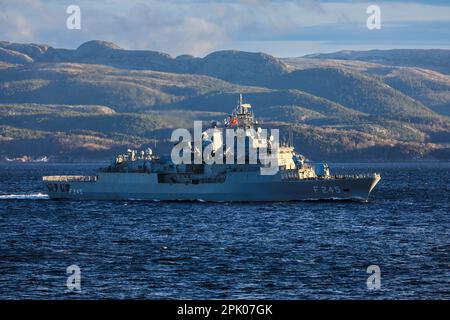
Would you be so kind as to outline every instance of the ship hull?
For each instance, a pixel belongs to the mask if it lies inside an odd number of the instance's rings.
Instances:
[[[352,178],[342,178],[312,179],[280,181],[275,178],[257,179],[235,175],[221,183],[184,184],[180,183],[158,183],[154,174],[128,174],[124,173],[106,175],[94,182],[85,182],[77,181],[63,182],[54,190],[49,192],[49,198],[54,199],[95,200],[142,200],[165,201],[212,201],[216,202],[229,201],[233,202],[284,201],[344,199],[367,200],[372,190],[381,178],[377,176]]]

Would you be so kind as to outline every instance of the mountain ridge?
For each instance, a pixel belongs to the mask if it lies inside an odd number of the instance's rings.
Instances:
[[[412,66],[421,67],[432,70],[445,73],[450,75],[450,50],[446,49],[391,49],[389,50],[370,50],[366,51],[346,50],[330,53],[323,53],[304,55],[304,58],[326,59],[349,60],[356,60],[383,64],[387,65],[406,66]]]
[[[93,157],[110,155],[127,145],[135,147],[154,143],[154,139],[163,141],[170,137],[171,128],[188,125],[193,118],[207,121],[223,119],[232,109],[240,92],[253,105],[257,116],[268,126],[293,127],[295,142],[303,153],[316,157],[344,159],[364,158],[383,159],[399,158],[412,159],[447,157],[450,138],[450,76],[424,68],[423,64],[410,66],[396,65],[397,51],[387,62],[328,58],[321,56],[302,58],[277,58],[267,54],[229,50],[213,52],[202,58],[187,55],[173,56],[161,52],[145,50],[126,50],[110,42],[94,40],[82,44],[76,49],[57,49],[47,45],[15,43],[0,41],[0,127],[0,156],[19,156],[26,152],[38,153],[42,151],[32,145],[44,145],[46,141],[55,144],[48,152],[56,157]],[[372,53],[361,57],[367,60],[374,59]],[[348,57],[349,52],[342,52],[340,57]],[[445,63],[428,62],[431,66]],[[383,51],[376,55],[389,55]]]

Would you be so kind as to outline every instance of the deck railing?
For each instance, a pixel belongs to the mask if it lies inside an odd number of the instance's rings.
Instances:
[[[341,180],[350,179],[367,179],[380,177],[380,174],[376,173],[354,174],[347,174],[333,175],[322,177],[304,177],[299,173],[293,170],[292,171],[288,170],[282,173],[282,180],[307,180],[328,179],[337,179]]]
[[[66,175],[62,176],[45,176],[41,179],[44,181],[49,182],[93,182],[97,181],[97,176],[85,176],[69,175]]]
[[[360,179],[375,178],[380,177],[380,174],[376,173],[367,173],[363,174],[352,174],[336,175],[330,176],[338,179]]]

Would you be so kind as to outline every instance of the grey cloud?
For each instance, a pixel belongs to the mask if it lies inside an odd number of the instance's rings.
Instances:
[[[305,33],[312,29],[318,30],[316,34],[312,33],[318,39],[335,30],[350,30],[356,25],[364,29],[366,17],[365,7],[368,3],[341,1],[328,1],[320,2],[312,0],[289,1],[285,0],[232,0],[222,1],[200,0],[175,0],[171,1],[155,0],[138,0],[132,1],[110,0],[97,1],[77,0],[23,0],[19,1],[7,0],[0,0],[2,5],[0,13],[0,39],[25,42],[41,42],[56,46],[73,48],[85,41],[93,39],[100,39],[114,42],[127,49],[145,49],[165,51],[175,55],[185,53],[203,55],[219,48],[230,48],[234,45],[253,41],[264,42],[288,40],[305,40]],[[388,32],[391,24],[399,23],[410,24],[414,21],[434,21],[450,19],[450,6],[439,7],[420,4],[393,3],[382,2],[382,18],[386,28],[382,32]],[[82,11],[82,30],[66,30],[65,25],[66,15],[65,8],[72,3],[80,4]],[[348,41],[352,34],[343,33],[334,33],[336,40]]]

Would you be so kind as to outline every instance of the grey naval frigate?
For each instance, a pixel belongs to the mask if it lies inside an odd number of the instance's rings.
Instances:
[[[341,199],[352,199],[367,200],[371,192],[381,178],[378,173],[347,175],[331,175],[329,166],[325,163],[312,163],[306,160],[304,156],[295,152],[292,144],[278,144],[275,152],[273,136],[265,139],[259,136],[261,130],[255,120],[250,104],[243,103],[241,96],[234,110],[223,124],[213,122],[210,129],[201,135],[201,146],[209,146],[213,154],[218,153],[224,159],[229,157],[230,150],[221,139],[220,126],[239,131],[254,142],[245,144],[245,151],[242,159],[237,159],[239,152],[232,152],[233,162],[229,161],[186,163],[173,162],[173,157],[157,157],[150,148],[139,152],[130,149],[126,154],[116,156],[109,166],[98,169],[95,175],[43,176],[50,199],[111,200],[198,201],[287,201]],[[275,158],[277,167],[275,173],[263,174],[262,170],[269,164],[263,158],[256,161],[248,161],[252,149],[265,146],[269,155]],[[191,142],[189,148],[191,159],[199,152]]]

